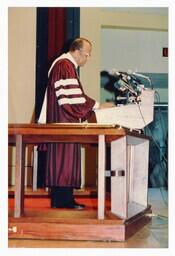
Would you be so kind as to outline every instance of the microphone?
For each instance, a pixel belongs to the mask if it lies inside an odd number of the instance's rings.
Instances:
[[[130,71],[132,70],[128,70],[128,74],[137,76],[145,79],[150,80],[150,78],[149,77],[142,74],[135,72]]]
[[[149,83],[152,89],[153,89],[153,85],[151,79],[149,77],[142,74],[135,72],[130,71],[132,70],[128,70],[128,73],[131,74],[132,74],[137,77],[143,78],[147,80],[148,80]]]
[[[125,72],[114,69],[111,70],[110,74],[116,77],[116,81],[114,84],[114,88],[115,88],[123,92],[127,91],[131,93],[134,97],[137,97],[141,92],[144,88],[144,86],[141,81],[140,78],[148,79],[150,83],[150,81],[149,77],[146,76],[139,73],[133,72],[130,70],[127,71],[129,72]]]
[[[125,81],[127,80],[128,82],[134,80],[135,80],[135,81],[140,83],[140,81],[137,77],[134,77],[134,75],[136,76],[137,73],[135,73],[130,70],[128,70],[128,72],[119,71],[115,69],[113,69],[110,73],[111,75],[116,76],[118,77],[116,78],[120,78],[125,80]],[[140,75],[140,77],[142,77],[147,78],[139,73],[138,78],[139,76]]]
[[[148,79],[149,81],[150,78],[142,74],[133,72],[133,75],[143,78]]]
[[[119,71],[115,69],[111,69],[113,70],[109,73],[112,75],[118,76],[125,75],[129,75],[125,72]]]

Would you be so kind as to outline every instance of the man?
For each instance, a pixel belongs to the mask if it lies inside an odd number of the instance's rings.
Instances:
[[[47,90],[47,123],[78,123],[87,119],[92,113],[92,111],[100,107],[111,107],[111,104],[107,104],[99,106],[99,103],[87,96],[84,92],[76,70],[80,65],[80,67],[84,66],[91,55],[91,51],[92,47],[91,42],[84,38],[77,38],[72,43],[68,53],[63,54],[53,62],[49,71],[49,76]],[[76,202],[73,196],[73,188],[80,188],[81,184],[81,145],[78,143],[49,143],[47,147],[46,182],[46,186],[51,187],[51,208],[62,208],[83,209],[85,206]]]

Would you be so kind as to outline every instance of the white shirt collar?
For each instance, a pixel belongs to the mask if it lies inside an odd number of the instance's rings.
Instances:
[[[52,69],[56,63],[58,61],[62,59],[68,59],[69,60],[74,64],[75,68],[78,68],[78,65],[73,57],[70,53],[71,52],[66,52],[68,53],[63,53],[62,55],[55,59],[50,68],[48,72],[48,76],[49,76]]]
[[[69,59],[75,66],[77,70],[78,66],[78,65],[73,57],[70,52],[69,52],[65,54],[67,59]]]

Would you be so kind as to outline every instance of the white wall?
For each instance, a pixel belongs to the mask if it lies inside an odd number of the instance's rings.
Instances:
[[[135,71],[142,73],[146,73],[157,74],[158,79],[158,83],[155,84],[155,80],[152,78],[153,86],[156,86],[156,90],[159,94],[160,102],[168,102],[168,80],[162,79],[161,74],[168,74],[168,58],[162,56],[163,47],[168,47],[168,31],[138,29],[116,28],[101,28],[101,70],[105,70],[110,72],[114,69],[127,72],[128,70]],[[101,89],[101,101],[109,100],[113,98],[115,95],[102,88]]]
[[[89,63],[86,67],[81,69],[80,76],[81,80],[86,92],[92,97],[100,101],[104,101],[100,94],[101,94],[100,77],[100,72],[102,69],[102,51],[101,28],[114,28],[131,29],[152,30],[167,31],[168,27],[167,8],[165,8],[162,16],[159,9],[156,12],[154,8],[146,8],[146,13],[142,7],[141,13],[137,7],[137,11],[131,8],[90,8],[92,7],[87,8],[83,7],[80,12],[80,35],[89,38],[93,44],[93,48],[92,57]],[[95,176],[95,170],[96,166],[92,166],[88,165],[88,176],[93,177]],[[111,52],[110,47],[106,47],[107,54]],[[95,181],[90,180],[89,185],[94,185]],[[95,161],[95,157],[93,158],[91,162]],[[109,38],[105,39],[110,43]],[[108,60],[104,60],[103,64],[104,63]],[[93,156],[91,153],[91,159]],[[111,96],[109,94],[109,99]]]
[[[153,36],[151,32],[155,32],[157,40],[161,39],[162,45],[164,39],[166,42],[166,48],[167,44],[166,36],[161,36],[167,34],[168,28],[168,8],[106,8],[82,7],[80,13],[80,35],[89,38],[92,42],[94,46],[93,48],[92,57],[88,65],[84,68],[82,68],[80,74],[81,80],[86,92],[92,97],[100,101],[100,71],[104,68],[112,68],[117,66],[115,60],[120,48],[115,47],[113,39],[106,34],[104,39],[100,33],[104,30],[113,30],[118,31],[125,30],[131,33],[131,31],[135,31],[136,35],[140,32],[144,37],[145,38]],[[120,41],[123,45],[121,53],[126,55],[125,62],[120,59],[122,64],[121,68],[134,68],[138,67],[140,71],[143,66],[145,70],[150,70],[150,66],[152,71],[160,69],[164,71],[166,70],[167,58],[157,58],[157,62],[155,66],[152,60],[151,66],[150,63],[151,56],[149,54],[150,50],[149,46],[151,45],[151,53],[154,49],[154,47],[150,41],[144,43],[140,46],[140,50],[145,49],[144,57],[140,60],[139,67],[134,59],[135,53],[127,51],[127,47],[131,47]],[[130,54],[133,60],[128,62],[128,55]],[[134,38],[130,37],[131,43],[134,43]],[[146,62],[142,60],[147,58]],[[155,49],[155,51],[159,51],[159,49]],[[105,42],[105,48],[103,46]]]
[[[149,73],[168,73],[168,57],[162,57],[162,47],[168,47],[168,32],[164,31],[148,30],[124,29],[112,28],[102,28],[101,33],[101,57],[101,69],[111,71],[114,67],[118,70],[124,71],[128,71],[128,69],[135,71]]]

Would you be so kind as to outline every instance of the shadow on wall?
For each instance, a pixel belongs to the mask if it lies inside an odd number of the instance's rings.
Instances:
[[[162,107],[159,107],[154,109],[154,121],[149,125],[145,129],[145,133],[153,139],[150,142],[149,163],[149,187],[163,187],[168,188],[168,128],[167,130],[168,124],[168,110]]]

